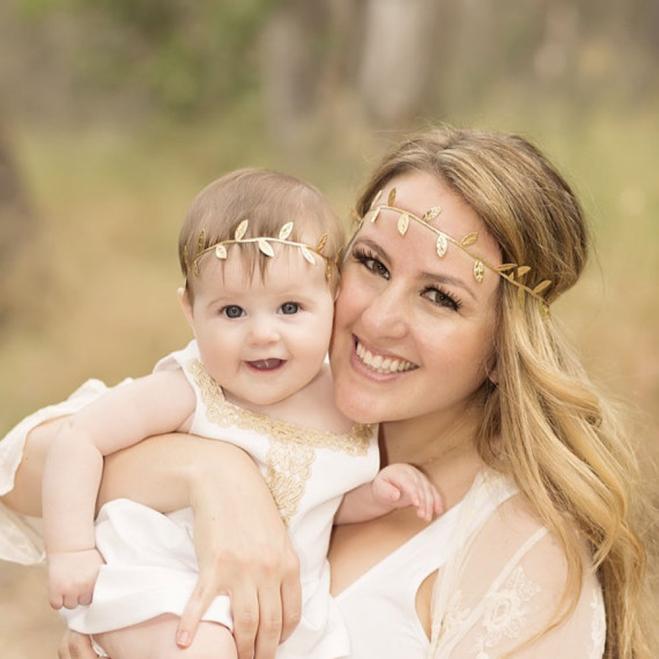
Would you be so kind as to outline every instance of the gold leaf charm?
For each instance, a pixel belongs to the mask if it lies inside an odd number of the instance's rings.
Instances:
[[[442,211],[441,207],[437,206],[432,207],[425,212],[421,219],[426,222],[430,222],[440,215]]]
[[[390,192],[389,192],[387,204],[389,206],[394,206],[396,199],[396,188],[392,188]]]
[[[321,255],[326,245],[328,239],[328,235],[329,234],[326,233],[322,234],[316,247],[316,251]]]
[[[448,248],[448,240],[445,234],[439,233],[437,237],[436,244],[436,251],[439,257],[443,257],[446,253]]]
[[[286,240],[291,234],[293,229],[294,223],[291,221],[284,224],[281,228],[278,238],[281,240]]]
[[[239,223],[235,231],[234,236],[234,240],[241,240],[244,236],[247,230],[249,221],[246,219]]]
[[[517,264],[513,263],[505,263],[498,266],[496,266],[496,270],[501,273],[506,272],[512,269],[517,267]]]
[[[478,238],[478,232],[470,232],[463,237],[460,243],[462,247],[467,247],[474,244]]]
[[[274,251],[272,247],[268,241],[264,239],[260,238],[258,241],[258,247],[261,252],[266,255],[270,257],[274,257]]]
[[[537,285],[533,288],[533,293],[538,294],[542,293],[544,291],[552,285],[552,282],[549,280],[543,280]]]
[[[525,299],[525,289],[521,286],[519,286],[517,290],[518,303],[523,306]]]
[[[406,213],[402,213],[399,217],[397,223],[397,229],[401,236],[405,235],[408,229],[409,225],[409,215]]]
[[[311,264],[313,265],[317,262],[316,261],[313,255],[308,248],[304,246],[300,246],[300,249],[304,258]]]
[[[369,219],[371,223],[375,223],[379,216],[381,209],[380,207],[377,208],[372,210],[369,215]]]
[[[474,277],[477,282],[481,283],[484,278],[484,264],[479,260],[475,260],[473,270]]]
[[[217,244],[215,248],[215,254],[218,259],[222,259],[222,260],[227,258],[227,250],[225,245],[221,244]]]
[[[529,272],[531,270],[530,266],[522,265],[524,266],[519,266],[517,269],[517,278],[519,279]]]
[[[197,244],[197,252],[195,258],[199,256],[204,249],[206,241],[206,233],[203,227],[199,234]]]
[[[380,199],[383,193],[383,191],[381,188],[374,197],[371,203],[370,208],[372,210]]]

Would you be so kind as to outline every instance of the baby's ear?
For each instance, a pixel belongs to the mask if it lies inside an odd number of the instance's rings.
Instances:
[[[193,317],[192,310],[192,302],[188,290],[184,287],[179,287],[177,290],[177,295],[181,308],[186,319],[188,323],[191,327],[193,326],[192,317]]]

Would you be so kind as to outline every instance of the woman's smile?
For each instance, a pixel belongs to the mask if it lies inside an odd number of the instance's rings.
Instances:
[[[365,344],[361,339],[353,334],[354,349],[352,359],[352,364],[359,372],[377,380],[390,380],[402,375],[407,372],[414,370],[419,367],[412,362],[391,353],[383,353],[378,351],[374,348]]]

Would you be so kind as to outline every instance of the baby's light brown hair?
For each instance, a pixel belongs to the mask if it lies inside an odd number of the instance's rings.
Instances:
[[[323,233],[328,235],[323,254],[331,263],[335,263],[337,255],[345,240],[343,226],[325,198],[315,187],[292,176],[264,169],[246,168],[231,172],[212,182],[195,197],[188,211],[179,235],[178,251],[181,269],[186,281],[188,295],[193,296],[194,274],[190,272],[195,255],[219,242],[232,239],[239,223],[246,219],[250,221],[247,236],[276,237],[284,224],[290,221],[294,222],[294,228],[289,240],[303,242],[302,235],[311,227],[317,241]],[[258,265],[261,276],[265,277],[269,257],[259,252],[255,245],[240,245],[251,276]],[[332,280],[336,281],[337,276],[333,265]],[[308,241],[308,230],[305,237]]]

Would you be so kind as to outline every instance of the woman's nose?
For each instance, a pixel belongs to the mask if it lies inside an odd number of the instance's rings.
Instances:
[[[403,294],[396,286],[390,284],[371,300],[370,304],[362,313],[362,324],[372,338],[402,338],[407,332],[406,307]]]

